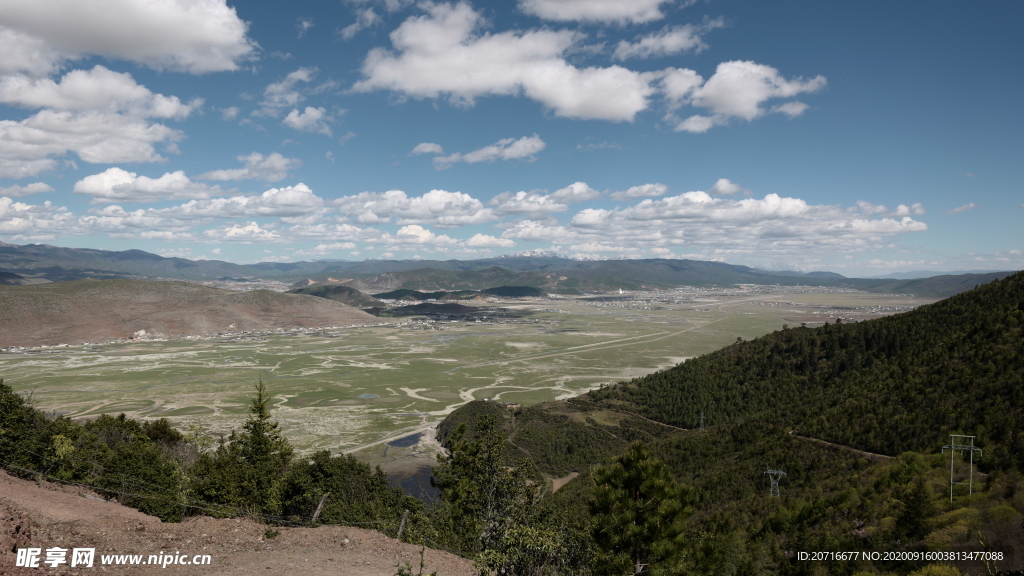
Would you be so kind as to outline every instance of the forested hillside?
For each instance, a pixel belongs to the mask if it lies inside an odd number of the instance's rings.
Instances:
[[[799,561],[799,551],[890,551],[993,550],[1024,557],[1024,358],[1024,274],[1018,274],[913,312],[852,325],[832,324],[819,328],[789,328],[688,361],[673,368],[564,401],[509,411],[500,403],[474,402],[454,412],[438,430],[443,441],[462,423],[471,437],[480,418],[497,418],[507,444],[506,453],[529,458],[530,475],[556,478],[576,471],[580,476],[543,500],[541,517],[556,518],[581,542],[597,536],[593,504],[607,475],[593,473],[595,465],[605,465],[635,441],[645,442],[652,456],[663,462],[684,489],[691,513],[676,570],[697,574],[961,574],[927,561]],[[976,435],[979,448],[971,495],[966,485],[957,485],[950,501],[950,456],[941,452],[951,433]],[[995,564],[952,562],[965,573],[998,573]],[[779,497],[770,496],[767,469],[783,470]],[[967,465],[956,456],[956,481],[967,481]],[[1022,568],[1020,558],[998,565],[1001,570]]]
[[[873,452],[895,455],[908,450],[931,452],[948,443],[950,433],[972,434],[987,452],[982,467],[1024,470],[1024,272],[908,313],[851,325],[833,324],[815,329],[793,328],[734,345],[666,370],[589,395],[592,400],[631,410],[653,420],[685,428],[698,427],[702,412],[708,423],[725,423],[752,417],[782,425],[801,434]]]

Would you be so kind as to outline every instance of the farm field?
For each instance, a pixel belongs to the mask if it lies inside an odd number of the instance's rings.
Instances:
[[[258,334],[227,334],[200,340],[146,341],[7,351],[0,355],[0,376],[18,392],[31,392],[38,407],[76,418],[124,412],[138,418],[167,418],[182,431],[191,425],[215,439],[242,425],[254,383],[261,377],[274,395],[274,414],[291,442],[301,453],[320,449],[357,453],[362,459],[386,465],[399,459],[419,460],[434,449],[429,432],[444,416],[467,401],[487,398],[526,405],[573,396],[601,385],[646,374],[735,342],[737,338],[750,339],[784,327],[842,318],[845,323],[905,311],[936,299],[866,293],[836,289],[753,286],[734,289],[691,289],[569,298],[544,298],[478,303],[507,309],[505,317],[484,312],[452,319],[397,318],[385,326]],[[420,442],[411,446],[388,446],[397,439],[423,432]]]

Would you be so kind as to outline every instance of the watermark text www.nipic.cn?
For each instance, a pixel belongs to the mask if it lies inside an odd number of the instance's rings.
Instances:
[[[97,564],[101,566],[136,566],[149,565],[163,568],[179,565],[211,565],[212,559],[210,555],[192,555],[178,552],[170,553],[162,551],[158,554],[143,555],[139,554],[102,554],[98,556],[98,564],[95,548],[75,548],[69,549],[55,547],[51,548],[18,548],[16,555],[16,567],[38,568],[47,566],[54,568],[63,565],[74,567],[90,568]]]

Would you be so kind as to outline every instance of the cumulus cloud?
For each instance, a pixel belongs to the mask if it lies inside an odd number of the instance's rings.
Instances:
[[[703,41],[703,36],[712,30],[726,26],[723,18],[715,19],[707,19],[701,24],[687,24],[680,26],[665,27],[660,31],[639,37],[634,42],[620,41],[614,50],[613,58],[620,60],[626,60],[632,58],[646,58],[667,56],[689,51],[698,53],[707,48],[707,44]]]
[[[153,93],[145,87],[136,83],[130,74],[111,71],[103,66],[98,65],[90,70],[74,70],[64,75],[59,82],[46,78],[34,78],[21,74],[0,77],[0,103],[31,109],[40,108],[75,111],[104,111],[110,113],[124,112],[137,117],[184,119],[204,103],[200,98],[184,104],[176,97]]]
[[[523,32],[479,33],[486,21],[467,2],[455,4],[423,4],[427,14],[409,18],[389,35],[396,53],[379,47],[370,51],[362,67],[363,79],[354,85],[354,91],[391,90],[413,98],[448,98],[457,105],[472,106],[477,97],[495,95],[525,95],[544,104],[558,116],[574,118],[632,121],[637,113],[647,108],[653,76],[632,71],[619,66],[578,68],[568,63],[564,54],[584,37],[575,31],[534,30]]]
[[[972,202],[967,204],[948,210],[944,213],[949,214],[956,214],[964,212],[975,209],[978,205]]]
[[[612,193],[611,198],[618,200],[624,200],[645,197],[654,197],[663,195],[668,191],[668,187],[660,183],[650,183],[631,187],[626,190]]]
[[[427,154],[443,154],[444,152],[442,146],[436,143],[424,142],[414,147],[410,154],[414,155]]]
[[[385,237],[385,241],[389,241],[406,244],[421,244],[454,245],[458,242],[446,235],[438,235],[431,231],[419,225],[408,225],[399,229],[394,237]]]
[[[537,215],[568,211],[568,205],[555,199],[550,195],[546,195],[535,192],[520,191],[516,193],[506,192],[499,194],[492,198],[489,204],[495,206],[495,212],[502,215],[515,214],[526,214]]]
[[[667,69],[661,85],[671,108],[676,108],[684,104],[709,110],[710,115],[694,115],[677,122],[675,130],[699,133],[705,132],[715,125],[723,125],[733,118],[753,120],[767,113],[763,105],[770,100],[780,98],[789,98],[802,93],[811,93],[819,91],[827,85],[826,79],[820,75],[810,79],[797,78],[789,81],[773,67],[749,61],[732,61],[719,64],[714,75],[705,82],[694,71],[683,69]],[[791,102],[776,106],[773,110],[792,116],[800,115],[808,106],[798,102]]]
[[[524,12],[546,20],[561,21],[575,21],[626,24],[631,23],[644,23],[662,19],[664,15],[660,9],[663,4],[672,3],[672,0],[519,0],[519,8]]]
[[[74,0],[54,0],[42,3],[31,0],[7,0],[0,12],[0,73],[23,72],[38,76],[45,76],[57,70],[61,62],[93,55],[136,62],[160,70],[182,71],[198,74],[239,69],[239,63],[252,58],[258,46],[247,37],[247,25],[224,0],[93,0],[89,2]]]
[[[922,215],[926,213],[925,209],[922,203],[914,203],[909,206],[902,204],[899,205],[893,215],[898,216]]]
[[[714,196],[731,196],[739,194],[749,195],[750,191],[743,187],[724,178],[719,178],[708,192]]]
[[[231,121],[236,119],[240,111],[238,107],[231,106],[233,107],[228,107],[221,110],[222,119],[226,121]]]
[[[492,221],[496,218],[494,212],[486,207],[478,200],[467,194],[440,190],[433,190],[419,197],[410,197],[400,190],[393,190],[382,193],[365,192],[352,196],[347,196],[334,200],[334,204],[340,213],[356,217],[357,223],[370,224],[390,222],[391,218],[396,217],[398,225],[429,224],[441,227],[455,227]]]
[[[500,159],[504,160],[523,159],[531,160],[546,147],[546,144],[537,134],[531,136],[525,136],[519,139],[507,138],[500,140],[496,143],[468,153],[456,153],[446,156],[435,157],[433,161],[438,169],[448,168],[455,163],[462,162],[469,163],[488,162]]]
[[[25,186],[15,185],[8,187],[0,187],[0,196],[5,196],[10,198],[21,197],[43,192],[51,192],[55,190],[52,187],[42,182],[36,182]]]
[[[6,236],[16,240],[34,241],[52,239],[58,234],[67,232],[74,224],[74,215],[64,207],[58,207],[47,201],[42,204],[36,205],[18,202],[8,197],[0,197],[0,236]]]
[[[163,125],[125,115],[89,111],[80,113],[45,109],[21,121],[0,120],[0,177],[17,178],[32,176],[55,167],[58,162],[52,157],[74,152],[84,161],[92,163],[157,162],[165,159],[156,152],[154,144],[164,143],[170,146],[183,138],[182,132]]]
[[[494,248],[501,247],[506,248],[515,246],[515,242],[511,240],[477,233],[464,243],[468,246],[473,247]]]
[[[293,109],[283,120],[282,125],[298,130],[307,132],[320,133],[328,136],[332,135],[331,129],[326,123],[332,119],[326,114],[325,108],[321,107],[316,108],[307,106],[303,112]]]
[[[324,254],[340,250],[352,250],[356,248],[356,244],[352,242],[340,242],[342,243],[320,244],[313,249],[316,253]]]
[[[292,219],[300,223],[309,214],[322,215],[324,202],[302,183],[295,186],[271,189],[258,196],[236,196],[194,200],[173,207],[141,209],[128,212],[118,205],[91,210],[79,219],[79,224],[90,231],[114,234],[129,231],[136,234],[146,230],[162,230],[185,234],[199,224],[209,223],[221,219],[265,217],[279,217],[286,222]],[[249,233],[258,234],[250,228],[235,224],[222,226],[216,234],[238,234],[243,232],[231,232],[232,226],[249,229],[239,238],[250,238]],[[271,238],[263,234],[263,240]]]
[[[284,179],[287,175],[289,170],[293,170],[301,165],[301,160],[285,157],[279,153],[275,152],[265,156],[257,151],[245,156],[238,156],[237,160],[244,163],[244,168],[215,170],[201,174],[195,178],[202,180],[226,181],[231,180],[257,179],[269,182],[276,182]]]
[[[113,166],[101,173],[85,177],[74,185],[73,192],[92,196],[91,203],[110,203],[117,202],[138,203],[177,199],[208,198],[211,193],[221,193],[220,187],[193,182],[181,171],[169,172],[156,179],[138,175]]]
[[[573,245],[573,250],[588,251],[584,247],[611,246],[617,253],[627,253],[633,249],[671,248],[677,246],[737,254],[808,255],[817,251],[828,253],[863,251],[881,246],[887,237],[927,230],[927,225],[910,217],[866,215],[860,209],[825,205],[811,205],[803,200],[770,194],[761,199],[741,199],[715,198],[704,192],[688,192],[677,196],[644,200],[634,205],[613,210],[589,208],[575,214],[567,225],[529,219],[518,221],[504,231],[502,238]]]
[[[96,66],[90,70],[75,70],[64,75],[60,81],[17,74],[0,77],[0,103],[25,108],[44,108],[35,114],[20,121],[0,120],[0,177],[20,178],[34,175],[57,166],[55,158],[74,151],[81,160],[92,163],[155,162],[164,160],[154,146],[161,143],[169,153],[177,153],[176,143],[182,139],[182,133],[163,124],[151,122],[151,118],[182,120],[204,104],[200,98],[183,104],[177,97],[155,94],[135,81],[130,74],[114,72],[102,66]]]
[[[573,203],[591,200],[601,197],[603,193],[592,188],[584,182],[579,181],[557,190],[551,194],[551,199],[565,203]]]
[[[356,10],[356,21],[353,23],[339,30],[338,33],[345,41],[351,40],[359,31],[373,26],[379,24],[384,20],[374,11],[372,7]]]
[[[254,115],[263,116],[278,117],[282,108],[294,107],[304,98],[297,88],[299,83],[308,83],[314,78],[318,69],[314,67],[302,67],[290,73],[281,81],[269,84],[265,89],[263,99],[260,104],[262,108],[254,113]]]
[[[245,224],[230,224],[204,231],[203,236],[208,239],[220,242],[234,242],[246,244],[253,243],[258,243],[277,242],[281,240],[281,235],[276,231],[260,227],[258,223],[254,222],[249,222]]]

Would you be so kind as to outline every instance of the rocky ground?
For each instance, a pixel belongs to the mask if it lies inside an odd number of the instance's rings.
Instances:
[[[285,574],[319,576],[394,576],[400,563],[413,563],[413,575],[419,571],[420,548],[388,537],[378,532],[349,527],[327,526],[316,528],[273,528],[280,533],[269,539],[266,525],[243,519],[191,518],[181,523],[166,523],[133,509],[104,500],[86,489],[15,478],[0,470],[0,576],[57,574],[204,575],[240,576]],[[52,568],[41,563],[39,568],[16,568],[16,548],[42,548],[44,561],[46,548],[96,548],[93,568],[61,566]],[[101,566],[101,555],[141,554],[143,560],[161,554],[211,555],[211,565],[191,566]],[[436,570],[439,576],[470,576],[476,573],[470,561],[444,552],[426,549],[424,575]]]

